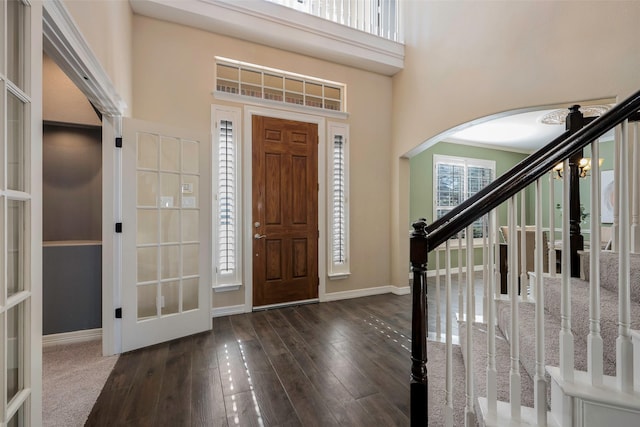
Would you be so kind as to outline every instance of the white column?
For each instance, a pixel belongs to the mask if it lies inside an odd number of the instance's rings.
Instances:
[[[473,357],[473,330],[474,316],[473,312],[474,280],[473,274],[470,274],[469,268],[473,265],[473,226],[471,225],[466,228],[467,269],[466,282],[467,309],[465,318],[466,322],[466,347],[467,355],[466,360],[470,363],[467,363],[466,376],[466,393],[465,416],[465,427],[475,426],[474,404],[475,400],[474,395],[474,380]]]
[[[554,173],[553,169],[549,174],[549,225],[548,254],[549,265],[548,268],[551,277],[556,277],[556,265],[555,234],[555,208]]]
[[[488,298],[487,297],[485,317],[487,325],[487,360],[486,377],[487,391],[488,413],[487,415],[489,420],[494,420],[497,415],[497,380],[495,340],[495,331],[496,323],[494,294],[496,286],[496,261],[495,252],[493,249],[496,245],[495,239],[496,233],[496,224],[495,220],[496,208],[489,213],[488,252],[488,263],[489,268],[488,281],[486,287]]]
[[[633,159],[631,162],[632,173],[631,188],[630,187],[632,202],[631,231],[631,252],[635,254],[640,252],[640,154],[639,127],[637,122],[633,122],[633,126],[632,153]]]
[[[538,179],[535,184],[536,201],[535,202],[535,222],[536,226],[535,235],[535,255],[534,259],[535,265],[535,311],[536,365],[534,379],[534,406],[536,410],[537,425],[541,427],[545,427],[547,423],[547,412],[546,408],[547,386],[545,378],[545,351],[544,346],[545,342],[544,323],[544,300],[543,277],[542,273],[543,267],[543,251],[547,249],[543,247],[542,216],[542,179]]]
[[[560,370],[561,376],[565,381],[569,382],[573,381],[574,373],[574,344],[573,335],[571,329],[571,301],[570,296],[571,292],[570,265],[570,248],[569,217],[568,212],[569,202],[570,184],[569,161],[565,159],[563,168],[564,172],[563,177],[562,206],[566,213],[562,217],[562,271],[561,275],[562,279],[561,290],[561,329],[559,338],[560,356]]]
[[[600,169],[599,162],[599,142],[597,141],[591,144],[592,159],[591,186],[591,202],[590,206],[591,218],[591,243],[589,253],[589,259],[590,265],[589,270],[590,274],[589,278],[590,292],[589,306],[590,330],[587,340],[588,348],[588,369],[590,380],[593,385],[601,385],[603,372],[603,343],[600,331],[600,246],[601,238],[600,215],[601,191]]]
[[[521,384],[519,354],[519,303],[520,299],[518,293],[517,256],[518,252],[516,235],[516,224],[517,196],[513,195],[508,202],[508,222],[509,236],[514,236],[508,246],[508,261],[509,279],[508,284],[511,307],[511,320],[510,353],[511,357],[510,370],[510,398],[511,418],[515,421],[519,421],[521,417]]]
[[[453,320],[451,290],[451,257],[450,240],[445,241],[445,297],[446,301],[445,310],[446,319],[445,328],[446,341],[445,345],[446,351],[445,394],[445,426],[449,427],[453,427],[453,401],[452,386],[453,382],[452,355],[452,326]]]
[[[619,147],[620,153],[619,174],[620,180],[616,199],[619,199],[619,237],[618,241],[619,261],[619,322],[618,326],[619,334],[616,343],[617,348],[616,373],[619,389],[624,392],[631,392],[633,388],[633,349],[630,334],[630,282],[629,203],[628,164],[626,156],[628,152],[628,120],[621,123],[620,142]]]

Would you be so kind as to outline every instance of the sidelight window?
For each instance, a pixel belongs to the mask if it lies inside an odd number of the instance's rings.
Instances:
[[[239,110],[234,108],[214,107],[213,115],[214,130],[213,128],[214,142],[213,147],[214,159],[213,164],[217,166],[213,173],[214,179],[214,258],[216,285],[240,284],[240,248],[239,223],[240,219],[239,172],[239,135],[240,129]]]
[[[329,123],[329,145],[330,149],[329,158],[330,169],[329,174],[329,212],[328,216],[330,224],[329,237],[329,276],[335,278],[348,275],[350,271],[349,258],[349,208],[348,153],[348,125],[340,123]]]

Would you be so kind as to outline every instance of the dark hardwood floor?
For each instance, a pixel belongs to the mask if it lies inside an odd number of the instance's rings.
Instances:
[[[409,426],[410,296],[383,295],[343,301],[298,306],[213,319],[213,331],[192,336],[121,355],[87,421],[88,426],[330,426]]]

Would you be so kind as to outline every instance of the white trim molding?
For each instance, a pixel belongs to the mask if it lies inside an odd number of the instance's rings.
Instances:
[[[404,68],[405,45],[393,41],[323,19],[319,17],[266,1],[208,0],[137,0],[131,2],[132,9],[137,14],[193,27],[216,33],[314,57],[321,59],[386,75],[391,76]]]
[[[242,314],[247,312],[251,312],[251,310],[247,311],[244,304],[239,305],[220,307],[215,307],[211,309],[211,314],[212,318],[233,315]]]
[[[410,293],[410,286],[400,287],[388,285],[389,286],[383,286],[371,288],[366,288],[354,290],[326,293],[321,302],[326,302],[357,298],[391,293],[395,295],[406,295]]]
[[[122,115],[127,108],[126,104],[119,94],[109,77],[72,18],[62,0],[43,0],[43,49],[87,97],[94,106],[105,115],[116,116]]]
[[[97,340],[102,340],[102,328],[97,328],[95,329],[79,330],[70,332],[46,335],[42,336],[42,342],[43,348],[79,343]]]

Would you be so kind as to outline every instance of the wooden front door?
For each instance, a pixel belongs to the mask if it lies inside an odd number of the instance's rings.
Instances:
[[[318,130],[315,124],[258,116],[254,116],[252,123],[253,155],[253,242],[253,307],[314,299],[318,297],[318,184],[317,164],[318,146]]]

